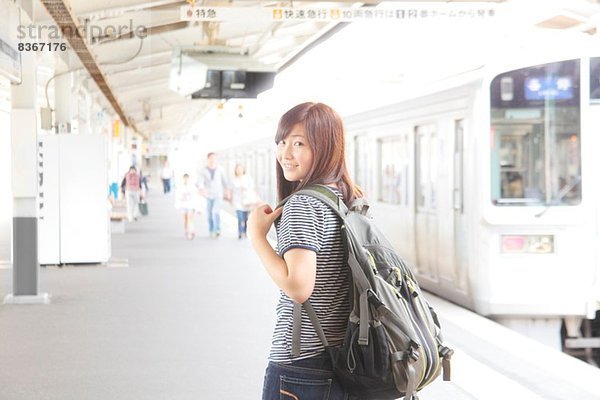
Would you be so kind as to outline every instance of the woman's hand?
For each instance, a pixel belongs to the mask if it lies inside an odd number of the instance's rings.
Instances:
[[[265,238],[273,223],[281,214],[284,207],[278,208],[274,212],[268,204],[263,204],[252,211],[249,216],[247,224],[248,232],[251,239],[256,238]]]

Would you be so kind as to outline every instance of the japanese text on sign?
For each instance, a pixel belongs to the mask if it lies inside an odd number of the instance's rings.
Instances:
[[[449,18],[474,19],[495,17],[496,9],[490,6],[479,6],[451,5],[447,4],[438,6],[414,6],[390,9],[361,8],[357,9],[343,8],[305,8],[301,9],[291,8],[269,8],[201,7],[181,6],[181,19],[191,21],[224,21],[257,18],[274,21],[302,21],[311,20],[329,22],[345,22],[374,20],[379,21],[386,20],[390,21],[417,20],[424,20],[436,18]]]

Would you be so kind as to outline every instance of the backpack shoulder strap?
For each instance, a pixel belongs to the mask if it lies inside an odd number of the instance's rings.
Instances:
[[[368,304],[369,294],[372,293],[371,286],[366,276],[362,270],[354,252],[356,244],[352,244],[352,240],[346,239],[346,251],[348,251],[348,264],[352,272],[352,275],[359,289],[360,296],[359,300],[360,308],[359,344],[368,345],[368,329],[369,313]],[[300,352],[301,309],[304,307],[314,327],[324,346],[328,346],[324,333],[316,315],[308,299],[305,303],[301,304],[294,303],[292,342],[292,356],[298,356]],[[348,211],[348,208],[333,191],[324,185],[315,185],[309,186],[294,193],[307,195],[317,199],[324,203],[331,209],[345,222]],[[357,211],[365,215],[368,209],[368,204],[365,200],[357,199],[352,204],[352,209]],[[282,201],[278,207],[283,205],[289,198],[289,197]],[[350,232],[346,229],[347,233],[351,236]]]
[[[363,215],[365,216],[369,216],[369,215],[368,211],[370,207],[367,200],[363,197],[354,200],[351,204],[349,208],[350,210],[358,212]]]
[[[307,300],[306,302],[301,304],[294,301],[293,310],[293,321],[292,344],[292,348],[291,352],[292,356],[296,357],[300,355],[301,346],[301,342],[300,338],[301,334],[301,314],[302,308],[304,308],[319,338],[326,349],[330,346],[323,329],[311,303]]]
[[[277,208],[283,207],[290,197],[297,194],[308,195],[321,201],[329,207],[343,220],[345,220],[348,208],[333,191],[324,185],[314,184],[293,193],[281,201],[276,207]]]

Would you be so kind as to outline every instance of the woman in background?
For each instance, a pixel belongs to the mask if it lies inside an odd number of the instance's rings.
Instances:
[[[247,223],[249,212],[258,205],[259,199],[254,188],[254,183],[252,178],[246,174],[245,167],[241,164],[236,164],[234,172],[234,177],[232,183],[232,204],[236,211],[238,222],[238,239],[247,238]]]

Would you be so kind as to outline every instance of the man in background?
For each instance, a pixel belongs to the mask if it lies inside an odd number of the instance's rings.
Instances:
[[[166,194],[170,192],[171,188],[171,180],[173,176],[173,170],[170,166],[168,160],[165,160],[164,165],[161,171],[161,178],[163,185],[163,190],[164,194]]]
[[[224,198],[229,198],[229,191],[227,181],[224,170],[217,165],[217,154],[211,151],[207,156],[207,166],[200,171],[198,185],[200,192],[207,200],[207,213],[209,232],[210,237],[218,238],[221,232],[220,221],[220,212],[222,204]]]

